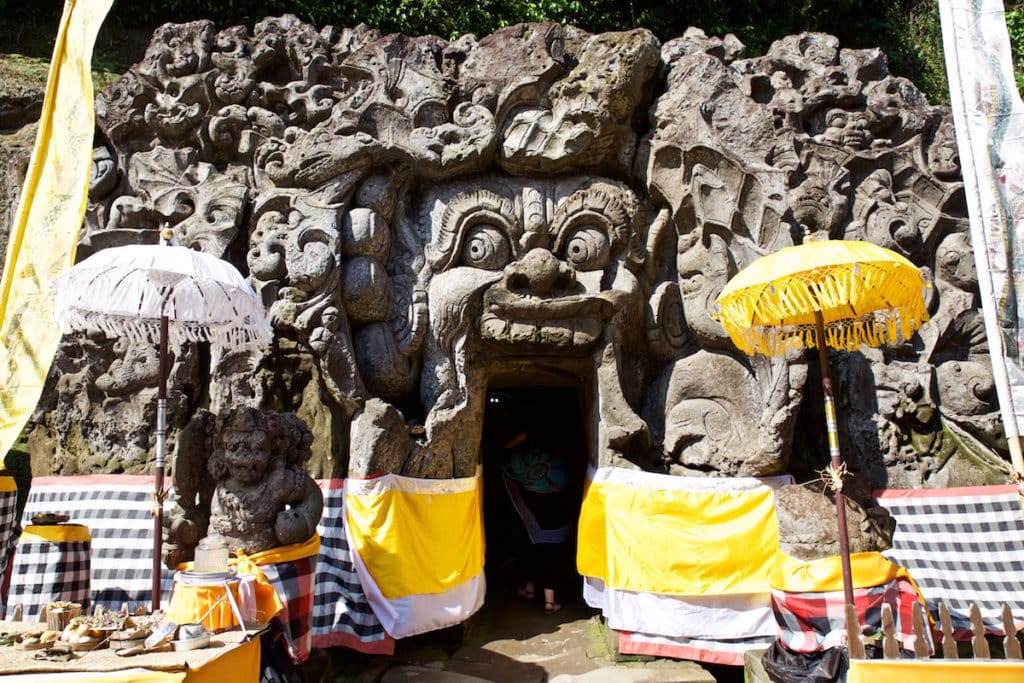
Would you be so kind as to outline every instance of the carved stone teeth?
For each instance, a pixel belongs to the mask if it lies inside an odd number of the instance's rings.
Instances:
[[[573,325],[566,323],[562,324],[556,323],[549,323],[539,328],[540,336],[538,340],[550,344],[564,345],[572,343],[574,336],[574,332]]]
[[[508,321],[503,320],[493,315],[487,314],[482,317],[481,324],[481,329],[482,335],[486,338],[500,338],[504,336],[509,325]]]
[[[538,326],[534,323],[515,321],[511,322],[510,336],[509,334],[510,341],[517,342],[533,342]]]

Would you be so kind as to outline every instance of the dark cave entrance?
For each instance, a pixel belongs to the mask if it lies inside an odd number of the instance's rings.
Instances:
[[[537,610],[543,606],[543,583],[556,590],[556,600],[563,605],[581,601],[581,579],[575,568],[576,533],[586,469],[589,462],[580,391],[575,387],[553,386],[516,387],[512,388],[491,388],[487,395],[481,447],[484,487],[484,522],[486,545],[486,570],[488,601],[521,600],[515,593],[527,581],[534,580],[536,596],[533,601]],[[532,538],[566,539],[558,543],[536,543],[531,540],[530,523],[524,517],[534,517]]]

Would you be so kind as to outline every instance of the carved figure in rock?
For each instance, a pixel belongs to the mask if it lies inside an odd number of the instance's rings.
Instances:
[[[995,388],[984,325],[977,303],[978,290],[977,273],[973,260],[973,248],[967,233],[952,233],[941,242],[936,252],[935,284],[941,301],[931,323],[937,336],[926,341],[935,367],[938,393],[943,414],[949,420],[969,430],[991,446],[1002,438],[995,392]]]
[[[843,236],[847,219],[851,193],[850,172],[846,165],[853,155],[848,151],[806,140],[800,143],[803,176],[789,191],[788,196],[793,218],[797,224],[812,235],[836,239]]]
[[[53,472],[67,475],[104,471],[142,474],[152,471],[158,371],[158,351],[155,345],[132,342],[125,338],[109,339],[101,335],[68,335],[63,341],[56,361],[59,373],[51,376],[36,411],[50,412],[57,428],[72,435],[79,448],[67,453],[45,451]],[[198,359],[193,346],[186,344],[175,349],[170,359],[169,378],[173,386],[167,394],[167,418],[169,427],[175,429],[186,422],[193,409],[190,394],[197,381]],[[108,443],[110,447],[98,448],[92,444]],[[58,410],[62,397],[71,397]],[[174,444],[173,432],[168,443]]]
[[[323,509],[323,498],[319,487],[301,465],[309,459],[312,434],[303,422],[292,414],[237,407],[215,417],[209,413],[200,413],[187,430],[190,435],[176,452],[173,475],[174,485],[182,504],[168,525],[168,549],[165,560],[170,566],[189,557],[199,539],[208,532],[224,536],[232,551],[240,550],[250,554],[278,546],[302,542],[314,535]]]
[[[689,344],[680,347],[681,356],[668,365],[654,382],[645,407],[645,417],[662,444],[663,456],[669,473],[728,476],[764,476],[783,472],[787,463],[799,396],[807,369],[786,359],[751,359],[737,352],[721,325],[712,318],[714,302],[730,278],[758,254],[789,242],[788,232],[780,227],[782,187],[779,173],[762,174],[742,166],[718,149],[694,147],[682,155],[682,183],[675,181],[682,195],[669,200],[678,204],[676,212],[675,264],[683,320],[690,335]],[[660,172],[653,179],[667,186],[674,181]]]
[[[495,177],[436,188],[429,201],[409,217],[429,239],[427,254],[430,270],[423,274],[431,321],[424,353],[420,392],[426,411],[427,452],[420,452],[402,471],[433,476],[468,476],[475,470],[478,444],[464,437],[472,424],[478,429],[483,417],[483,399],[489,382],[532,358],[536,374],[578,376],[597,411],[593,447],[598,462],[607,463],[645,455],[648,444],[647,428],[632,406],[638,405],[641,377],[635,364],[643,357],[638,332],[642,326],[642,293],[635,274],[643,262],[643,218],[636,195],[625,185],[610,180],[570,178],[547,182]]]

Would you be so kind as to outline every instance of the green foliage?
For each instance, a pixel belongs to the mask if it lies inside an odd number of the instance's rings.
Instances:
[[[1014,74],[1018,90],[1024,92],[1024,8],[1019,5],[1006,8],[1006,19],[1014,67]]]
[[[97,45],[97,56],[106,67],[125,66],[139,59],[150,31],[161,23],[211,19],[219,28],[239,24],[251,26],[264,17],[291,13],[316,26],[353,26],[364,22],[386,33],[401,32],[410,35],[433,34],[451,40],[466,32],[482,36],[515,23],[549,21],[576,26],[590,32],[646,27],[664,41],[681,35],[688,26],[699,26],[709,35],[735,34],[747,47],[748,56],[763,54],[776,39],[806,30],[835,34],[845,48],[880,48],[889,56],[892,72],[912,79],[935,103],[948,101],[937,4],[934,0],[741,0],[726,2],[711,0],[392,0],[383,3],[376,0],[116,0]],[[47,38],[54,34],[61,9],[58,2],[18,3],[0,18],[0,52],[15,52],[48,57]],[[1024,5],[1006,4],[1007,16],[1019,84],[1024,84],[1020,55],[1024,54]]]
[[[16,519],[21,520],[31,486],[32,476],[27,444],[24,439],[20,439],[7,453],[3,461],[3,469],[5,473],[13,477],[17,488]]]
[[[949,104],[949,98],[938,3],[933,0],[911,0],[900,5],[894,5],[889,12],[887,26],[902,28],[892,36],[892,47],[887,50],[891,68],[894,73],[909,76],[923,92],[928,95],[931,102]]]

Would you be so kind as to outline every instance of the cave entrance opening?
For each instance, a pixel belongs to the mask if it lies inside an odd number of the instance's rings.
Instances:
[[[580,392],[577,388],[560,386],[491,387],[488,392],[484,418],[481,451],[484,487],[484,525],[486,544],[486,570],[488,602],[514,600],[527,603],[517,592],[530,580],[534,583],[534,606],[539,611],[544,605],[543,587],[555,588],[557,601],[563,605],[581,601],[581,579],[575,568],[576,537],[584,480],[589,459]]]

